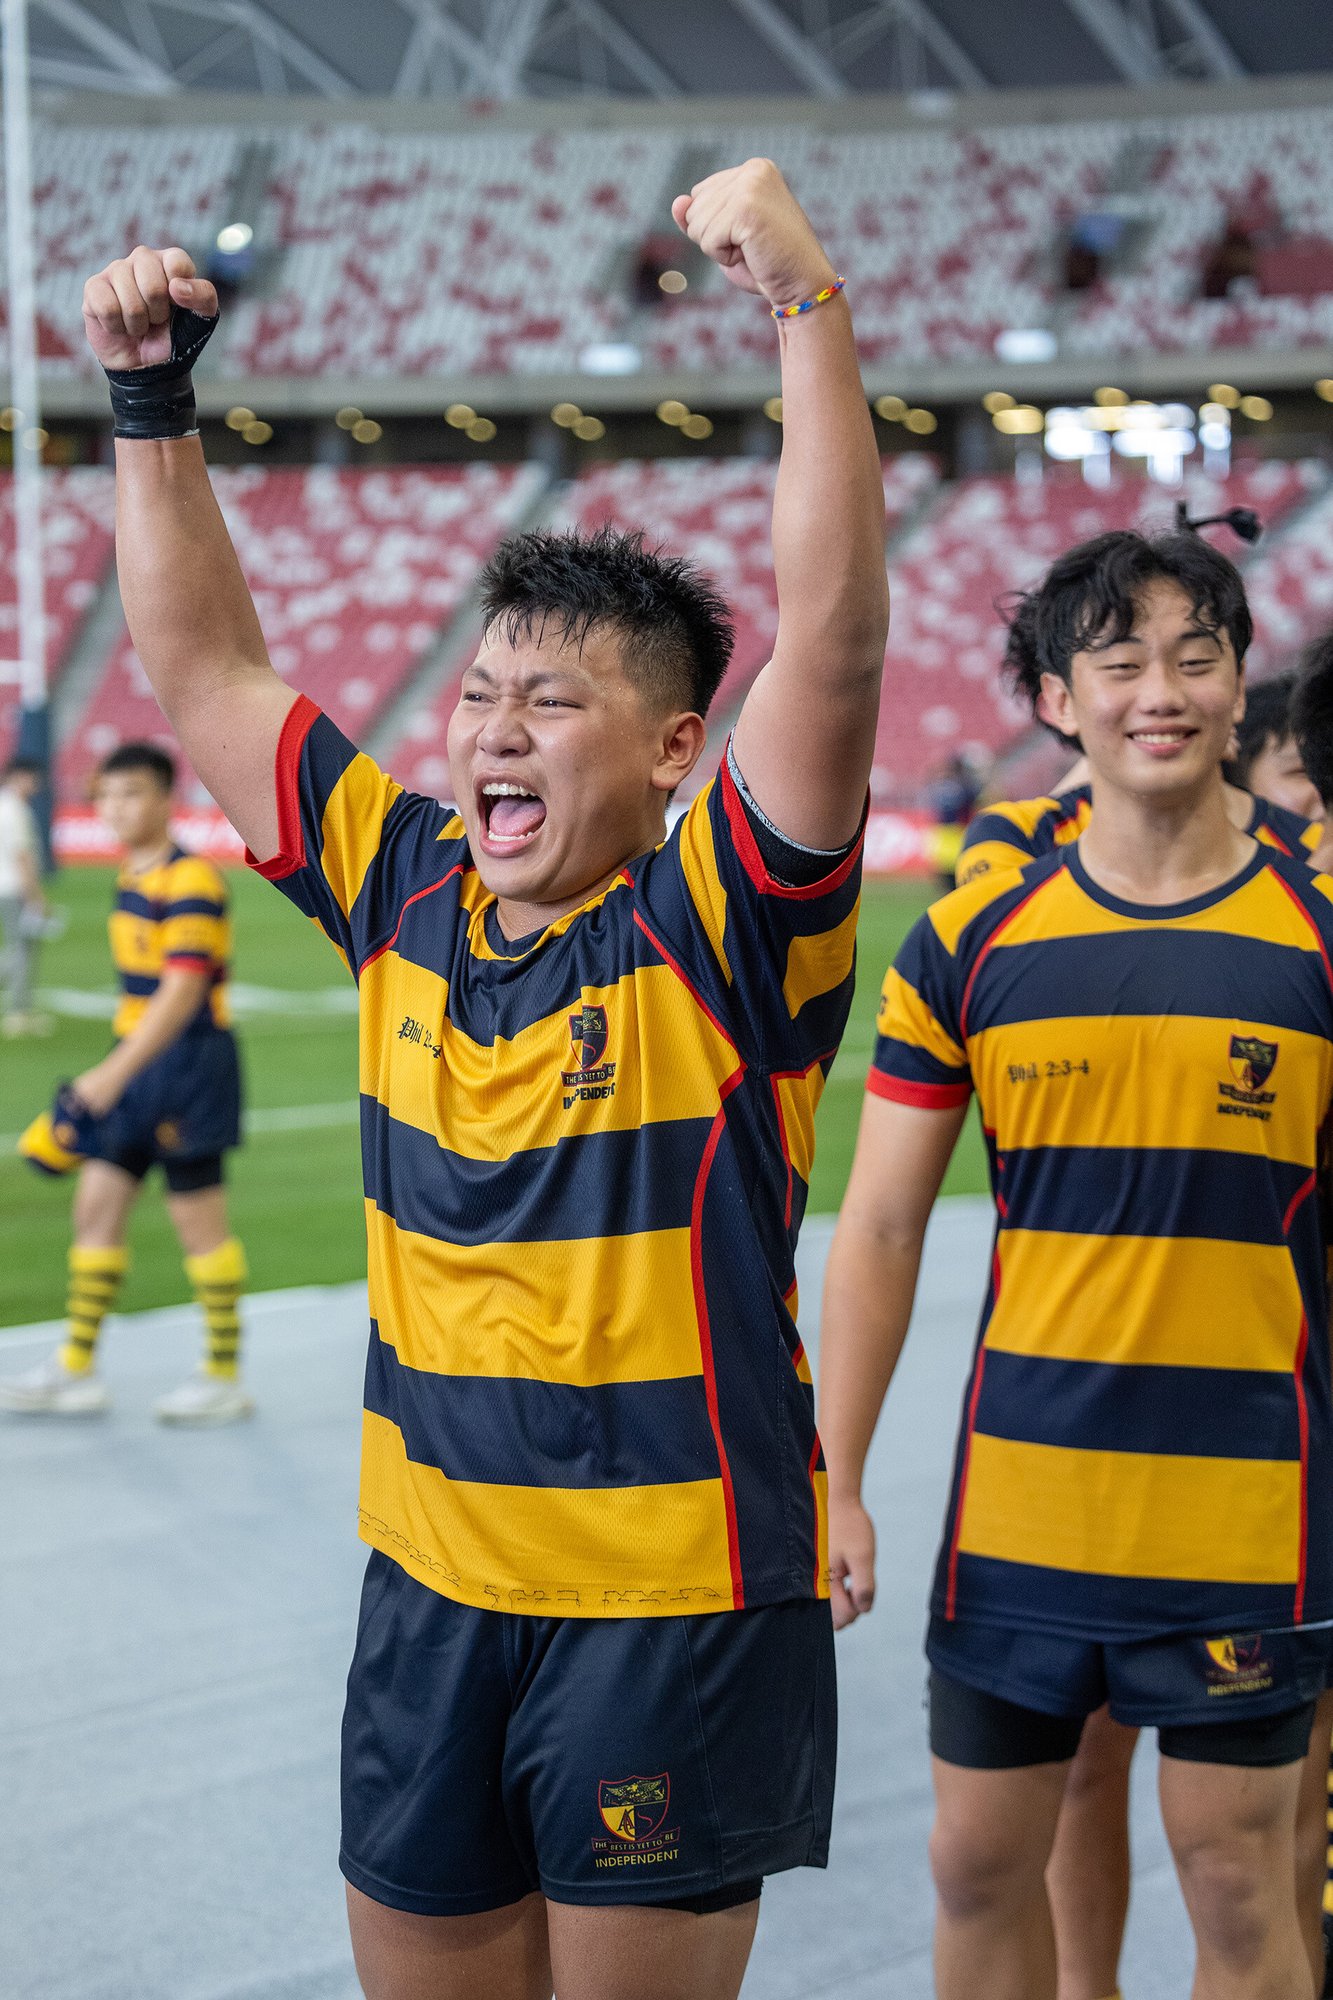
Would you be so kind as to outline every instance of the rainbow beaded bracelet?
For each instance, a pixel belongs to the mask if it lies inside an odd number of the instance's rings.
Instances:
[[[844,289],[846,281],[843,276],[838,275],[832,284],[815,295],[795,305],[783,308],[770,307],[770,316],[776,320],[784,320],[804,314],[829,300]]]

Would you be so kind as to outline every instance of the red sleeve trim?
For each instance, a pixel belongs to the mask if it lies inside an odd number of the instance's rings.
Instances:
[[[307,864],[301,819],[299,781],[301,753],[310,730],[322,711],[306,696],[301,693],[287,714],[279,738],[275,760],[275,791],[278,814],[279,846],[277,854],[261,863],[247,847],[245,853],[245,862],[266,880],[277,881],[297,872]]]
[[[883,1098],[918,1108],[937,1110],[951,1109],[967,1103],[972,1093],[971,1081],[954,1084],[933,1084],[902,1079],[872,1068],[867,1079],[867,1091]]]
[[[187,953],[168,953],[165,960],[166,964],[175,968],[193,971],[203,974],[210,974],[214,971],[217,961],[210,957]]]
[[[812,900],[826,896],[845,883],[859,859],[868,816],[868,798],[851,849],[826,876],[809,885],[795,886],[781,884],[771,876],[760,852],[749,817],[734,780],[724,751],[720,775],[724,807],[736,850],[747,875],[760,893],[792,900]]]

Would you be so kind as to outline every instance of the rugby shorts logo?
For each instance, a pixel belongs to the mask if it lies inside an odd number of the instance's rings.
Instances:
[[[1275,1101],[1276,1092],[1263,1089],[1277,1064],[1280,1044],[1255,1037],[1232,1034],[1229,1045],[1229,1065],[1233,1081],[1218,1083],[1218,1114],[1253,1117],[1267,1122],[1272,1114],[1264,1108]]]
[[[1203,1641],[1208,1663],[1204,1669],[1210,1696],[1261,1692],[1273,1686],[1271,1662],[1263,1656],[1263,1634],[1252,1634],[1241,1636],[1230,1635]]]
[[[672,1793],[668,1771],[650,1777],[634,1776],[618,1780],[599,1780],[597,1798],[598,1812],[608,1835],[592,1837],[596,1867],[649,1866],[677,1861],[679,1849],[679,1829],[664,1830]]]
[[[609,1037],[609,1022],[605,1005],[585,1003],[567,1017],[575,1067],[561,1071],[561,1081],[564,1088],[563,1107],[567,1112],[575,1103],[608,1099],[614,1096],[616,1064],[603,1062]]]

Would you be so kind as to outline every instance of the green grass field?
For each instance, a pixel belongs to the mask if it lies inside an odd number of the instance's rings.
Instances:
[[[335,955],[275,891],[240,869],[231,874],[237,937],[235,976],[240,986],[259,989],[239,1023],[252,1123],[246,1146],[233,1160],[230,1182],[234,1226],[247,1246],[254,1289],[350,1280],[366,1271],[355,1116],[357,1081],[355,1016],[338,1010],[348,985]],[[104,922],[111,891],[111,871],[80,867],[66,871],[54,885],[54,900],[69,912],[68,934],[44,947],[38,981],[58,1003],[56,1032],[45,1040],[0,1042],[0,1325],[55,1317],[62,1311],[70,1184],[39,1177],[13,1155],[13,1137],[50,1098],[55,1082],[89,1067],[107,1047],[109,1005],[94,1010],[113,993]],[[860,973],[853,1016],[822,1104],[810,1213],[836,1210],[850,1169],[880,981],[885,965],[927,897],[923,888],[875,883],[865,892],[860,937]],[[132,1228],[133,1264],[120,1304],[128,1312],[188,1297],[173,1235],[151,1181]],[[952,1166],[946,1192],[978,1192],[986,1185],[980,1132],[971,1120]]]

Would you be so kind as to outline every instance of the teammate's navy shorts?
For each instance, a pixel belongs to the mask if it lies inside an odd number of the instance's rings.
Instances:
[[[1106,1703],[1113,1718],[1126,1725],[1158,1728],[1161,1753],[1185,1760],[1262,1766],[1295,1762],[1306,1754],[1315,1701],[1325,1688],[1332,1635],[1326,1627],[1207,1636],[1180,1634],[1145,1640],[1103,1643],[970,1621],[931,1618],[926,1648],[931,1667],[931,1747],[936,1756],[965,1768],[1011,1768],[1072,1757],[1087,1716]]]
[[[120,1100],[94,1130],[90,1154],[141,1179],[154,1165],[162,1165],[172,1191],[185,1192],[221,1181],[221,1155],[240,1143],[241,1083],[237,1045],[230,1031],[207,1025],[188,1030],[132,1080]]]
[[[803,1600],[743,1611],[635,1620],[539,1617],[466,1607],[429,1590],[377,1551],[367,1566],[343,1727],[341,1869],[348,1882],[379,1903],[423,1915],[462,1915],[498,1908],[539,1890],[554,1902],[589,1905],[678,1903],[707,1909],[754,1898],[764,1874],[827,1862],[837,1738],[833,1632],[828,1601]]]

